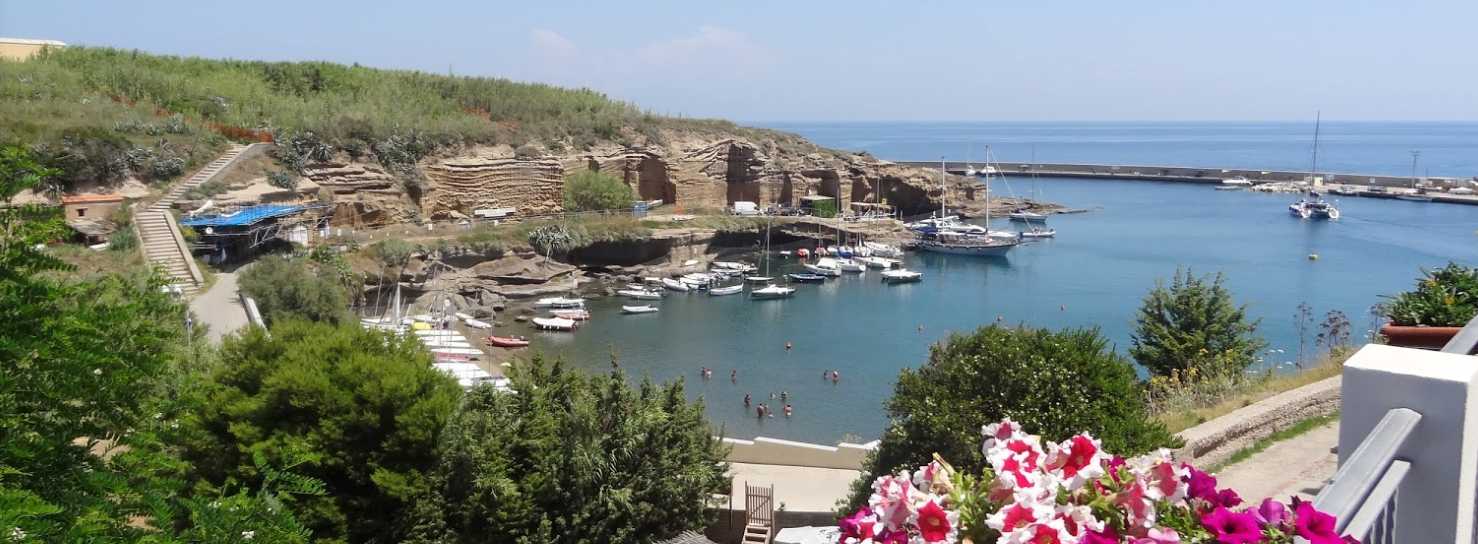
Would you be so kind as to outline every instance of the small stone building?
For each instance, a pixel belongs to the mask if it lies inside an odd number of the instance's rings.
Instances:
[[[0,37],[0,59],[11,61],[25,61],[49,48],[59,48],[67,46],[64,42],[52,40],[41,40]]]
[[[94,220],[105,220],[110,218],[116,210],[122,206],[125,200],[123,196],[117,195],[85,194],[62,196],[61,201],[65,218],[68,222],[79,219]]]

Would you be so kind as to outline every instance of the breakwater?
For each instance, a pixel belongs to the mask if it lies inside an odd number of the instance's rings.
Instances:
[[[1203,184],[1219,184],[1225,179],[1242,177],[1254,184],[1302,182],[1309,179],[1309,172],[1269,170],[1142,165],[1001,162],[995,165],[996,174],[1014,178],[1029,177],[1034,173],[1043,177],[1155,181]],[[1410,188],[1414,184],[1411,177],[1384,175],[1337,173],[1320,173],[1319,177],[1324,185],[1346,185],[1367,188]],[[1429,192],[1433,202],[1478,205],[1478,196]],[[1473,178],[1436,177],[1419,178],[1427,183],[1444,186],[1462,186]],[[944,168],[952,174],[965,175],[977,166],[964,162],[944,162]],[[1361,191],[1358,196],[1377,198],[1398,198],[1402,192],[1379,192]],[[896,161],[900,164],[928,168],[940,168],[940,163],[936,161]]]

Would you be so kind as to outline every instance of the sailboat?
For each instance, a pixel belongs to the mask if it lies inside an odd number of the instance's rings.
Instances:
[[[1020,243],[1019,235],[1013,233],[1008,237],[994,235],[988,229],[990,218],[990,150],[986,146],[986,163],[987,173],[984,178],[986,198],[985,205],[985,217],[986,231],[985,235],[960,233],[946,229],[941,229],[932,234],[925,234],[918,243],[919,250],[937,253],[976,256],[1003,256],[1011,249]],[[941,164],[941,217],[945,217],[944,201],[948,191],[943,158]]]
[[[769,277],[770,235],[771,222],[767,221],[764,251],[764,276],[752,277],[747,277],[746,281],[760,284],[761,280],[768,285],[761,288],[752,289],[750,295],[752,300],[767,300],[788,298],[794,295],[796,289],[777,285],[771,282],[773,278]]]
[[[1317,172],[1317,162],[1320,128],[1320,114],[1316,112],[1316,122],[1310,174],[1309,178],[1311,187],[1306,196],[1288,206],[1290,215],[1303,219],[1317,219],[1338,220],[1341,216],[1340,211],[1334,204],[1323,199],[1317,190],[1321,185]]]
[[[1038,223],[1045,224],[1048,215],[1040,213],[1024,210],[1019,210],[1008,214],[1009,219],[1015,222],[1034,223]],[[1039,200],[1039,191],[1037,183],[1037,170],[1035,162],[1035,149],[1033,145],[1032,154],[1032,181],[1033,201]],[[1040,230],[1033,227],[1033,231]]]

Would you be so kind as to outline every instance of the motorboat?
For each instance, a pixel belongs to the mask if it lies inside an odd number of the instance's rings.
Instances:
[[[489,346],[511,348],[527,347],[531,343],[526,338],[519,336],[506,337],[500,336],[490,336],[485,340]]]
[[[942,233],[920,241],[917,249],[930,252],[946,254],[995,257],[1005,256],[1008,251],[1020,244],[1019,238],[1008,239],[988,236],[964,236]]]
[[[579,325],[576,321],[569,319],[557,317],[542,317],[540,318],[533,318],[531,321],[535,327],[542,330],[555,331],[572,331]]]
[[[564,309],[571,308],[584,308],[584,300],[580,298],[554,297],[537,299],[534,304],[535,307],[554,308],[560,308]]]
[[[1317,192],[1310,191],[1306,197],[1289,205],[1290,214],[1303,219],[1321,219],[1336,220],[1340,218],[1340,210],[1332,203],[1321,198]]]
[[[1252,185],[1252,183],[1246,176],[1238,176],[1234,177],[1228,178],[1222,180],[1221,183],[1223,186],[1234,187],[1247,187]]]
[[[831,248],[831,250],[834,254],[845,259],[851,258],[854,253],[851,247],[845,246],[839,246]]]
[[[1433,197],[1429,195],[1418,193],[1407,193],[1398,195],[1396,198],[1400,200],[1419,202],[1433,202]]]
[[[796,290],[792,288],[772,284],[762,288],[751,290],[751,298],[757,300],[780,299],[792,297]]]
[[[838,269],[843,272],[854,273],[861,273],[866,271],[867,267],[865,264],[853,259],[842,259],[837,262]]]
[[[670,278],[662,278],[660,282],[664,288],[671,290],[681,292],[687,292],[691,290],[687,284],[678,280]]]
[[[421,343],[428,348],[473,348],[472,344],[464,339],[456,340],[429,339],[423,338]]]
[[[746,273],[753,272],[758,269],[754,266],[746,263],[736,262],[716,261],[712,263],[713,268],[719,270],[726,270],[741,273]]]
[[[1036,238],[1054,238],[1056,233],[1055,229],[1042,229],[1034,228],[1027,231],[1023,231],[1020,233],[1020,237],[1029,239]]]
[[[583,321],[591,319],[591,314],[587,311],[583,309],[568,309],[566,310],[553,310],[551,313],[557,317],[578,321]]]
[[[869,268],[882,269],[891,269],[899,266],[901,262],[895,259],[875,256],[865,257],[857,259]]]
[[[744,286],[741,284],[722,287],[712,287],[708,290],[709,296],[720,296],[737,294],[743,291]]]
[[[902,250],[897,247],[891,245],[874,242],[863,242],[863,246],[871,250],[874,257],[879,257],[896,259],[902,256]]]
[[[884,283],[904,283],[921,281],[922,277],[922,273],[905,269],[894,269],[890,270],[886,270],[881,273],[881,278]]]
[[[642,288],[628,288],[628,289],[617,290],[617,294],[635,300],[660,300],[664,295],[659,291]]]
[[[625,314],[638,314],[653,313],[659,310],[657,307],[650,305],[630,306],[632,305],[622,305],[622,312]]]
[[[786,275],[789,281],[803,283],[824,283],[826,276],[817,274],[803,273],[791,273]]]
[[[841,271],[838,260],[827,257],[819,259],[816,263],[806,263],[802,265],[806,270],[814,274],[833,277],[840,275]]]
[[[1047,220],[1047,215],[1035,212],[1027,211],[1020,211],[1016,212],[1008,213],[1008,218],[1012,221],[1017,222],[1040,223],[1045,223]]]
[[[766,284],[774,282],[774,278],[769,276],[745,276],[745,283],[762,284]]]
[[[1230,185],[1220,185],[1213,188],[1217,191],[1241,191],[1246,188],[1242,186]]]

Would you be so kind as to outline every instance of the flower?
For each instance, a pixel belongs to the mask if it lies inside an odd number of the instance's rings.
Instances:
[[[241,538],[245,540],[249,540],[253,539],[255,535],[255,531],[243,531],[241,534]]]
[[[990,454],[990,450],[994,449],[999,442],[1003,442],[1020,434],[1020,426],[1009,418],[1004,418],[1000,422],[982,426],[982,434],[985,438],[982,448],[982,453],[988,456]]]
[[[1213,504],[1228,508],[1233,508],[1243,503],[1243,501],[1240,497],[1234,490],[1228,488],[1217,491]]]
[[[987,516],[985,522],[987,526],[1004,534],[1008,534],[1035,524],[1047,521],[1053,517],[1052,507],[1027,499],[1008,505]]]
[[[1282,526],[1289,518],[1289,514],[1284,504],[1271,498],[1265,498],[1258,508],[1251,511],[1261,524],[1265,526]]]
[[[843,543],[847,538],[866,539],[873,538],[877,519],[870,509],[860,508],[853,515],[839,520],[839,526]]]
[[[1213,476],[1194,467],[1188,464],[1181,465],[1188,473],[1188,494],[1191,498],[1207,500],[1213,502],[1217,502],[1216,491],[1217,479]]]
[[[1056,507],[1056,517],[1063,522],[1066,532],[1076,538],[1080,538],[1086,532],[1102,530],[1105,525],[1093,515],[1092,507],[1085,505],[1063,504]]]
[[[917,524],[921,535],[925,542],[939,542],[948,540],[953,527],[949,514],[933,500],[929,500],[917,510]]]
[[[1255,515],[1248,513],[1234,513],[1222,506],[1217,506],[1215,509],[1201,517],[1201,522],[1204,528],[1211,532],[1215,541],[1221,544],[1255,544],[1263,541],[1263,537]]]
[[[1085,434],[1079,434],[1060,444],[1049,444],[1049,452],[1046,467],[1057,478],[1061,479],[1069,490],[1080,489],[1084,484],[1097,478],[1103,474],[1103,455],[1100,442]]]
[[[1151,528],[1147,533],[1145,537],[1134,540],[1132,544],[1179,544],[1181,541],[1179,535],[1174,529],[1168,528]]]
[[[899,530],[906,525],[914,514],[910,497],[915,492],[907,471],[896,476],[889,475],[878,478],[874,483],[874,493],[869,500],[870,507],[887,529],[891,531]]]
[[[1125,513],[1128,526],[1132,528],[1147,528],[1153,526],[1156,518],[1154,501],[1148,497],[1142,481],[1134,480],[1129,483],[1124,490],[1116,494],[1113,500],[1114,504],[1122,508]]]
[[[1105,527],[1103,531],[1090,531],[1084,535],[1079,541],[1080,544],[1119,544],[1120,540],[1118,535],[1111,526]]]
[[[1335,517],[1326,513],[1318,511],[1311,503],[1295,499],[1295,533],[1299,536],[1305,538],[1312,544],[1340,544],[1344,541],[1335,529]]]
[[[1064,544],[1076,541],[1066,533],[1060,520],[1054,520],[1047,523],[1039,523],[1015,532],[997,542],[1007,544]]]

